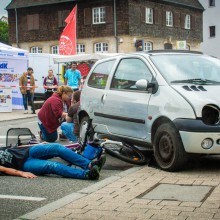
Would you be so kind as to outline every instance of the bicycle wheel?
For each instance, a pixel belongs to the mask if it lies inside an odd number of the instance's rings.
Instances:
[[[138,165],[143,165],[147,163],[146,157],[144,155],[138,148],[131,144],[126,142],[122,141],[118,138],[113,137],[108,135],[101,134],[97,136],[101,139],[112,140],[122,142],[122,145],[115,143],[107,143],[103,145],[103,147],[108,154],[121,160],[126,162]]]

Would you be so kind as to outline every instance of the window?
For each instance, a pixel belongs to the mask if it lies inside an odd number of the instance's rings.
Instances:
[[[77,54],[81,54],[85,53],[85,45],[83,44],[77,44]]]
[[[170,11],[166,11],[166,26],[173,26],[173,13]]]
[[[144,51],[148,51],[153,50],[153,44],[150,42],[145,42],[144,45]]]
[[[190,29],[190,25],[191,21],[190,19],[190,15],[187,14],[185,17],[185,29]]]
[[[39,14],[33,14],[31,15],[27,15],[27,29],[30,30],[38,30],[39,28]]]
[[[151,8],[146,8],[146,23],[153,24],[153,9]]]
[[[210,7],[214,7],[215,5],[215,0],[209,0],[209,5]]]
[[[210,37],[215,37],[215,26],[210,26],[209,29],[210,33]]]
[[[31,49],[31,53],[42,53],[42,48],[38,47],[32,47]]]
[[[95,68],[90,76],[90,78],[88,80],[88,86],[95,88],[101,89],[105,89],[105,88],[109,73],[110,73],[113,66],[115,62],[115,60],[112,60],[108,61],[101,63],[95,67]]]
[[[105,23],[105,16],[106,18],[105,11],[105,7],[100,7],[98,8],[93,8],[93,24],[96,24]]]
[[[173,49],[173,47],[171,43],[165,43],[164,45],[164,49]]]
[[[95,46],[95,53],[103,53],[108,52],[108,44],[106,43],[96,43]]]
[[[52,46],[51,49],[51,53],[54,54],[59,54],[59,46]]]
[[[114,76],[112,80],[111,87],[111,89],[130,90],[137,90],[136,84],[136,80],[137,81],[141,79],[147,79],[150,83],[152,79],[152,75],[150,71],[146,65],[142,60],[135,58],[129,58],[127,59],[122,59],[118,66]]]

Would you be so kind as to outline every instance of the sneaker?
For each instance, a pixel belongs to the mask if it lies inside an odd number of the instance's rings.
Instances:
[[[28,110],[26,110],[25,109],[24,114],[28,114]]]
[[[91,167],[97,166],[99,171],[100,172],[106,161],[106,156],[104,155],[102,155],[98,160],[94,161],[91,162]]]
[[[87,171],[85,175],[85,179],[90,180],[98,180],[99,178],[99,170],[98,166],[94,166],[88,171]]]
[[[62,140],[64,141],[69,139],[64,135],[62,134],[59,134],[59,140],[63,141]]]

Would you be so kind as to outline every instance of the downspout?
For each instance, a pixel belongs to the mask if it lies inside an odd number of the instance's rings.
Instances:
[[[16,26],[16,43],[18,48],[19,48],[19,44],[18,31],[18,21],[17,10],[15,7],[15,12]]]
[[[116,10],[116,0],[114,0],[114,7],[113,5],[114,9],[113,7],[114,15],[114,35],[116,42],[116,53],[118,53],[118,42],[117,29],[117,25]]]

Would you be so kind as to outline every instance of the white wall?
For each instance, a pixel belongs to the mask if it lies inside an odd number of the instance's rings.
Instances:
[[[201,45],[201,49],[203,53],[220,58],[220,0],[215,0],[215,7],[209,7],[209,0],[199,0],[205,9],[205,10],[203,13],[203,42]],[[215,36],[210,38],[209,35],[210,34],[209,29],[210,26],[215,26],[216,35]]]

